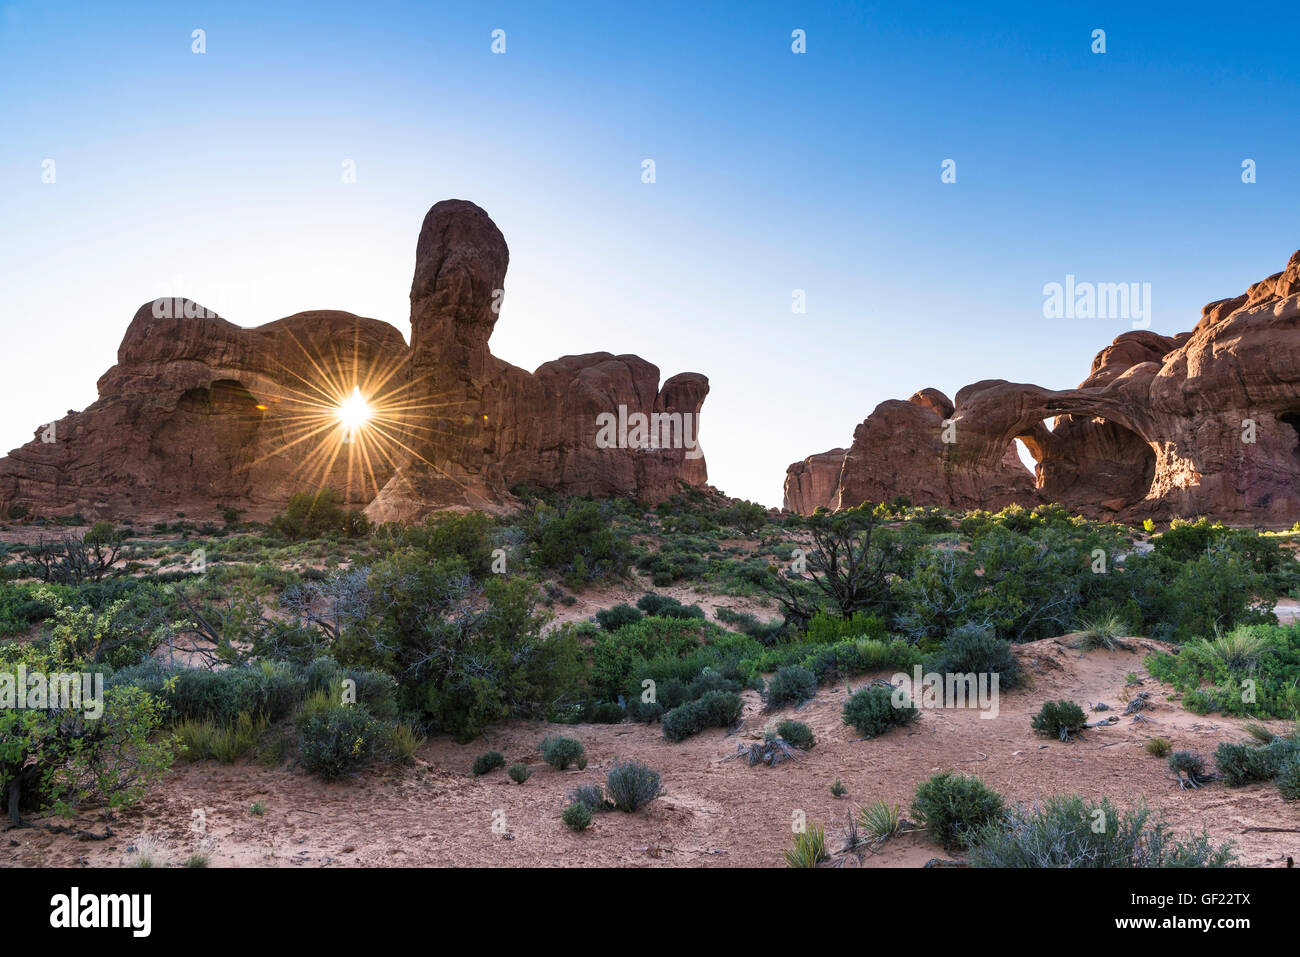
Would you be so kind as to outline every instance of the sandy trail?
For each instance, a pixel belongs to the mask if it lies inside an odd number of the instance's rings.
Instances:
[[[1209,756],[1219,741],[1245,739],[1239,720],[1193,715],[1168,699],[1171,690],[1146,676],[1142,657],[1158,643],[1134,638],[1131,650],[1079,652],[1059,638],[1018,647],[1031,686],[1002,694],[998,719],[981,719],[975,711],[926,711],[917,724],[865,742],[840,721],[845,686],[826,686],[805,706],[764,715],[757,694],[748,692],[740,731],[711,730],[678,745],[664,741],[657,726],[510,724],[464,747],[441,737],[419,749],[416,766],[383,770],[353,781],[326,785],[290,767],[179,765],[140,805],[118,816],[109,841],[84,841],[34,828],[0,833],[0,866],[121,865],[128,857],[128,845],[143,831],[157,837],[172,864],[182,861],[203,843],[214,866],[592,866],[782,866],[795,811],[827,826],[831,849],[841,846],[844,822],[855,803],[881,798],[906,808],[917,784],[935,772],[951,769],[976,774],[1013,801],[1073,791],[1127,805],[1142,797],[1182,832],[1205,826],[1216,840],[1236,840],[1242,864],[1283,867],[1287,856],[1300,856],[1300,834],[1243,832],[1247,827],[1300,827],[1300,806],[1286,804],[1271,783],[1231,789],[1217,782],[1198,791],[1179,791],[1165,763],[1142,749],[1156,735]],[[580,784],[600,783],[615,758],[634,757],[661,772],[666,793],[640,814],[601,813],[587,832],[573,835],[558,819],[570,790]],[[1122,717],[1117,725],[1090,730],[1072,744],[1046,739],[1030,731],[1030,718],[1046,699],[1067,697],[1088,708],[1101,701],[1115,710],[1089,714],[1090,721],[1120,712],[1134,689],[1151,691],[1150,724]],[[769,768],[728,759],[739,743],[759,739],[765,724],[790,715],[810,725],[819,743],[802,761]],[[902,837],[852,863],[864,866],[917,866],[946,853],[919,833]],[[536,746],[550,732],[582,739],[591,761],[586,771],[555,772],[541,761]],[[533,765],[534,775],[517,786],[500,769],[478,779],[467,772],[474,756],[491,748]],[[102,831],[102,818],[86,813],[81,825]],[[838,777],[849,789],[839,800],[828,789]],[[1140,685],[1125,685],[1130,671],[1145,678]],[[262,817],[249,812],[254,801],[266,805]],[[200,810],[206,834],[195,833]],[[872,676],[849,682],[856,689]]]

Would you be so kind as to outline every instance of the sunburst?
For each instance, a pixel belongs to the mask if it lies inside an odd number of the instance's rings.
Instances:
[[[293,461],[293,477],[300,490],[320,492],[328,485],[340,485],[346,501],[367,501],[379,493],[383,478],[407,462],[420,462],[476,497],[462,481],[444,471],[419,450],[452,433],[451,425],[463,426],[472,419],[468,401],[431,389],[429,377],[411,378],[408,355],[367,360],[362,357],[358,334],[354,336],[351,356],[339,356],[337,341],[327,341],[314,350],[296,336],[288,333],[306,361],[290,365],[277,360],[281,372],[277,393],[257,395],[255,412],[271,430],[262,437],[262,454],[252,463],[253,467],[273,458]]]

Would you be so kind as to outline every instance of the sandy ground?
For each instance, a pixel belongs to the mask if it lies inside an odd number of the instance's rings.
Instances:
[[[629,577],[629,582],[609,585],[591,585],[579,594],[574,594],[575,602],[570,605],[558,600],[549,610],[555,616],[546,629],[553,628],[567,622],[579,622],[592,619],[598,611],[624,603],[635,607],[637,600],[649,592],[674,598],[685,605],[698,605],[710,621],[716,621],[716,612],[719,607],[725,607],[739,613],[750,613],[763,622],[781,619],[780,607],[773,601],[760,597],[732,596],[705,592],[685,584],[676,584],[664,587],[654,587],[649,577],[633,572]]]
[[[382,769],[355,780],[326,785],[291,766],[180,764],[141,804],[116,816],[108,840],[86,840],[33,827],[0,833],[0,866],[122,865],[141,833],[158,839],[162,856],[174,865],[202,847],[214,866],[594,866],[782,866],[795,813],[826,824],[831,849],[842,846],[845,820],[856,803],[878,798],[907,807],[916,784],[940,770],[976,773],[1007,798],[1023,800],[1072,791],[1128,805],[1140,798],[1163,812],[1178,831],[1207,829],[1215,839],[1236,841],[1242,864],[1284,867],[1287,856],[1300,856],[1300,834],[1246,831],[1256,827],[1300,828],[1300,805],[1287,805],[1270,783],[1230,789],[1218,782],[1196,791],[1180,791],[1165,764],[1142,749],[1153,736],[1209,756],[1221,740],[1243,740],[1240,720],[1193,715],[1167,699],[1171,690],[1146,676],[1141,658],[1157,643],[1134,638],[1131,650],[1079,652],[1061,638],[1019,647],[1031,686],[1003,694],[998,719],[981,719],[975,711],[927,711],[917,724],[866,742],[840,720],[846,687],[829,685],[804,707],[763,715],[758,695],[749,691],[740,731],[711,730],[677,745],[663,740],[658,726],[510,724],[464,747],[442,737],[425,743],[412,767]],[[662,773],[665,793],[639,814],[601,813],[587,832],[571,834],[558,818],[571,788],[602,781],[612,762],[636,757]],[[1030,731],[1030,718],[1046,699],[1067,697],[1089,707],[1103,701],[1114,710],[1089,714],[1090,721],[1119,713],[1134,690],[1151,691],[1150,724],[1123,717],[1116,725],[1089,730],[1072,744],[1046,739]],[[729,759],[739,743],[760,739],[765,724],[792,715],[812,727],[819,744],[800,761],[769,768]],[[870,867],[919,866],[946,853],[918,833],[891,840],[882,850],[831,862]],[[583,740],[591,762],[585,771],[556,772],[541,761],[536,746],[550,732]],[[533,777],[517,786],[500,769],[478,779],[468,772],[474,756],[491,748],[534,767]],[[77,825],[102,833],[103,816],[87,812]],[[849,794],[838,800],[828,790],[838,777]],[[1125,683],[1130,671],[1144,678],[1139,686]],[[254,801],[266,806],[262,817],[249,811]],[[849,682],[860,688],[870,675]]]

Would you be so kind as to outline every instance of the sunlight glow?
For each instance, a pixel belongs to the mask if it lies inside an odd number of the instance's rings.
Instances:
[[[366,425],[371,418],[372,410],[361,393],[359,386],[354,386],[352,394],[339,406],[337,416],[349,434],[353,434]]]

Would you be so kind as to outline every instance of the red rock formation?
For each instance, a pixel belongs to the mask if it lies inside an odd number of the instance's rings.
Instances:
[[[908,402],[885,402],[858,428],[840,474],[837,505],[843,507],[905,494],[915,501],[964,508],[1055,501],[1079,512],[1128,520],[1206,515],[1234,522],[1288,525],[1300,517],[1300,251],[1282,272],[1256,284],[1240,297],[1207,304],[1194,331],[1169,337],[1142,330],[1123,334],[1095,357],[1090,375],[1077,389],[1056,391],[991,379],[962,388],[951,404],[934,390],[924,390]],[[1033,482],[1026,482],[1012,442],[1020,437],[1038,463]],[[811,511],[798,491],[787,495],[786,508]],[[941,441],[945,410],[954,442]]]
[[[785,507],[801,514],[811,514],[818,507],[835,508],[837,504],[840,476],[846,451],[841,447],[813,455],[788,467],[784,488]]]
[[[37,438],[0,461],[0,515],[16,505],[31,514],[150,519],[180,512],[206,517],[219,504],[246,509],[251,517],[267,517],[295,491],[332,486],[377,519],[413,519],[437,507],[507,508],[515,502],[508,489],[519,482],[572,494],[625,495],[658,502],[687,484],[704,485],[708,475],[699,448],[598,447],[596,417],[602,413],[677,416],[688,415],[693,440],[709,380],[693,372],[674,376],[659,387],[659,369],[638,357],[598,353],[557,359],[530,374],[491,355],[488,344],[499,309],[509,256],[504,238],[483,209],[454,199],[433,206],[420,229],[411,295],[411,347],[386,323],[341,312],[306,312],[256,328],[242,329],[187,300],[160,300],[140,307],[119,349],[118,363],[101,378],[97,402],[37,432]],[[356,386],[375,411],[371,423],[353,435],[339,424],[335,411]]]

